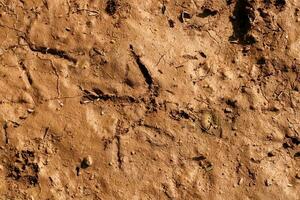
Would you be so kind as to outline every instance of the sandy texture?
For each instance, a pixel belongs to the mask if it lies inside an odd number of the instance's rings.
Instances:
[[[0,0],[0,199],[92,199],[145,200],[168,199],[180,200],[203,199],[279,199],[300,200],[300,0],[98,0]]]

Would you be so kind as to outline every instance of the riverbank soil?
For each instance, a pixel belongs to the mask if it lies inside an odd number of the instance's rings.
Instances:
[[[163,199],[186,200],[197,199],[279,199],[300,200],[300,1],[294,0],[105,0],[0,0],[0,199],[103,199],[146,200]]]

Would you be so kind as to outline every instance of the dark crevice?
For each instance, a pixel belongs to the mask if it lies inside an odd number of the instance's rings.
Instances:
[[[172,110],[170,113],[170,117],[175,120],[187,119],[190,120],[194,121],[196,119],[187,112],[183,110]]]
[[[110,15],[114,15],[117,11],[118,3],[117,5],[117,0],[108,0],[106,4],[106,6],[105,11]]]
[[[267,61],[266,60],[264,57],[260,57],[257,61],[257,64],[260,65],[265,65]]]
[[[25,74],[30,85],[34,84],[33,83],[33,81],[32,77],[29,72],[27,68],[23,62],[20,62],[21,69],[23,70]]]
[[[206,159],[207,158],[203,155],[198,155],[200,156],[193,157],[192,160],[197,161],[201,161]]]
[[[265,0],[263,1],[266,6],[270,6],[272,2],[270,1],[272,0]]]
[[[118,165],[119,169],[122,169],[122,164],[123,164],[121,152],[121,141],[120,141],[121,139],[119,135],[117,135],[116,138],[117,152],[117,157]]]
[[[106,101],[111,101],[117,103],[138,103],[139,101],[139,100],[131,96],[126,96],[128,95],[123,96],[119,96],[112,94],[104,94],[100,89],[96,88],[94,88],[93,91],[83,90],[84,94],[83,98],[84,98],[82,102],[84,102],[84,100],[93,101],[101,100]]]
[[[161,9],[163,16],[166,12],[167,8],[165,4],[165,2],[163,2],[163,5]]]
[[[286,4],[286,0],[276,0],[275,2],[275,6],[278,8],[283,8]]]
[[[204,52],[200,52],[198,53],[202,56],[200,57],[207,58],[206,54]]]
[[[169,19],[168,22],[170,27],[173,28],[175,27],[175,21],[171,19]]]
[[[215,16],[218,12],[219,11],[208,9],[210,8],[204,8],[202,12],[203,13],[201,13],[196,16],[203,18],[205,18],[211,16]]]
[[[288,149],[290,148],[293,149],[300,145],[300,138],[297,136],[292,136],[286,135],[285,138],[285,140],[283,144],[283,148]]]
[[[8,144],[9,142],[7,129],[8,127],[7,123],[4,123],[3,128],[4,132],[4,136],[5,144]]]
[[[66,53],[65,51],[56,49],[55,48],[51,48],[40,46],[30,45],[32,46],[29,46],[32,51],[37,52],[44,54],[48,54],[59,57],[60,58],[65,59],[73,63],[75,63],[78,61],[74,58],[73,58]]]
[[[29,41],[27,38],[22,36],[23,39],[25,40],[29,47],[31,51],[36,52],[38,52],[44,54],[48,54],[59,57],[60,58],[67,60],[70,62],[75,63],[77,62],[77,60],[69,55],[68,54],[68,53],[62,50],[57,50],[59,49],[52,48],[41,46],[37,46]]]
[[[153,79],[148,69],[145,65],[141,60],[140,57],[135,51],[132,45],[130,45],[130,49],[135,60],[140,70],[144,77],[145,81],[148,85],[149,89],[151,89],[154,81],[153,80]]]
[[[233,30],[234,32],[230,39],[231,40],[237,40],[242,44],[251,44],[255,43],[255,39],[254,37],[248,34],[252,27],[252,21],[254,20],[255,16],[252,3],[250,3],[250,0],[238,0],[235,6],[233,14],[231,21],[233,25]]]
[[[232,0],[226,0],[226,3],[228,6],[232,4],[233,3]]]
[[[192,19],[192,15],[186,11],[182,11],[180,15],[179,14],[178,18],[181,23],[183,23],[187,20]]]

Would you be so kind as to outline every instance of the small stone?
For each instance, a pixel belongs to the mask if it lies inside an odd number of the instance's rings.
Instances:
[[[225,108],[224,112],[227,113],[232,113],[233,111],[233,109],[229,108]]]
[[[300,173],[297,173],[295,177],[298,179],[300,179]]]
[[[95,178],[95,174],[92,174],[89,178],[89,180],[94,180]]]
[[[29,113],[33,113],[35,111],[32,109],[27,109],[28,114]]]
[[[81,163],[81,168],[85,169],[86,168],[90,167],[93,163],[91,156],[88,156],[84,158]]]
[[[88,100],[83,100],[79,102],[82,104],[86,104],[92,102]]]
[[[286,185],[289,187],[293,187],[293,185],[289,183],[289,184]]]
[[[267,186],[267,187],[272,185],[272,184],[271,180],[267,179],[265,181],[265,186]]]
[[[242,184],[244,180],[243,178],[240,178],[238,182],[238,185],[242,185]]]
[[[202,116],[201,115],[201,120],[200,122],[201,128],[205,131],[209,130],[213,124],[213,117],[211,113],[209,112],[204,112]]]

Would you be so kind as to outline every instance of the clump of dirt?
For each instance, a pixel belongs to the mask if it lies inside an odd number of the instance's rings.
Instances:
[[[39,177],[38,175],[39,171],[39,167],[35,160],[34,152],[30,151],[23,151],[16,153],[15,158],[8,168],[9,170],[8,178],[9,177],[17,181],[24,182],[29,185],[36,186],[39,182]]]

